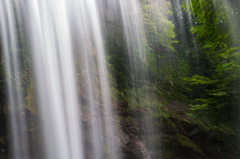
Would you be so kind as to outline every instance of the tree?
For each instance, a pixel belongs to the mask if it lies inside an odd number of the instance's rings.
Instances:
[[[235,25],[230,23],[231,21],[232,15],[227,13],[230,6],[226,6],[222,1],[206,0],[190,0],[186,6],[185,4],[185,8],[190,10],[196,19],[197,25],[190,30],[196,35],[196,40],[201,44],[206,56],[208,60],[207,62],[210,66],[208,72],[204,75],[193,75],[192,77],[184,79],[192,85],[200,85],[205,87],[205,94],[206,98],[200,98],[195,100],[198,101],[198,104],[193,105],[193,109],[202,110],[209,110],[204,112],[205,114],[208,113],[212,115],[215,119],[224,121],[226,118],[230,118],[233,114],[239,103],[238,98],[240,94],[239,87],[239,82],[240,77],[239,70],[240,66],[239,59],[239,48],[235,46],[233,40],[235,40],[232,33],[236,32],[231,25]]]

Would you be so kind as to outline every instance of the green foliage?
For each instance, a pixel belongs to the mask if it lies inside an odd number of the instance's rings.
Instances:
[[[165,100],[163,96],[160,101],[159,96],[162,94],[159,92],[157,92],[156,87],[152,86],[147,85],[149,84],[145,84],[138,88],[133,88],[129,90],[128,89],[127,95],[129,107],[131,107],[131,109],[141,113],[142,114],[148,115],[149,118],[152,118],[161,117],[161,108],[163,108],[164,104],[164,100]]]
[[[224,8],[225,6],[222,1],[206,0],[190,0],[188,5],[191,12],[195,17],[198,24],[194,27],[192,27],[191,31],[196,34],[196,38],[201,44],[210,45],[217,50],[219,47],[223,47],[226,43],[227,44],[231,43],[230,38],[229,25],[229,21],[226,12]]]
[[[192,85],[198,84],[202,85],[211,84],[215,82],[206,77],[197,75],[195,75],[190,78],[186,77],[184,80],[188,82]]]
[[[115,80],[116,88],[121,91],[123,92],[127,89],[129,82],[128,76],[130,71],[129,70],[128,65],[126,63],[126,59],[120,55],[116,54],[115,55],[109,56],[107,58],[108,63],[108,67],[112,74]]]
[[[148,44],[148,51],[146,65],[146,71],[151,73],[150,74],[149,80],[154,83],[170,100],[185,100],[187,91],[183,78],[187,77],[189,69],[183,56],[177,55],[178,54],[175,50],[175,46],[178,45],[178,41],[175,40],[174,25],[171,19],[172,16],[171,3],[166,1],[148,1],[142,0],[143,15],[145,28]]]
[[[183,79],[190,84],[193,91],[198,91],[195,89],[200,87],[204,88],[204,95],[199,95],[200,98],[197,98],[195,104],[192,104],[193,110],[204,110],[203,114],[209,114],[213,119],[217,120],[226,121],[233,113],[239,103],[238,98],[240,94],[239,88],[240,88],[239,82],[240,77],[239,70],[240,66],[239,59],[239,48],[234,47],[232,32],[235,31],[230,29],[230,16],[227,11],[225,6],[222,1],[204,0],[191,0],[188,5],[184,7],[191,6],[188,8],[195,17],[197,22],[196,26],[192,27],[191,31],[195,34],[197,40],[202,46],[204,52],[205,60],[205,65],[208,65],[207,70],[203,70],[204,74],[195,74],[188,78]]]
[[[204,155],[200,148],[188,138],[185,136],[178,134],[176,136],[179,143],[184,147],[186,147],[192,149],[192,150],[197,152],[203,155]]]
[[[147,4],[143,1],[142,3],[144,23],[145,24],[146,34],[148,40],[148,44],[150,44],[150,46],[154,46],[155,43],[161,43],[159,44],[163,46],[161,47],[165,47],[173,51],[175,49],[172,45],[175,41],[172,39],[176,36],[173,30],[174,26],[172,22],[168,18],[169,15],[171,15],[170,7],[171,3],[164,1],[159,2],[155,1],[150,2]],[[157,4],[157,3],[161,3],[162,4]]]
[[[3,113],[6,100],[5,101],[6,95],[6,83],[5,74],[4,63],[2,57],[0,57],[0,111],[1,115]],[[0,51],[1,53],[1,49]]]

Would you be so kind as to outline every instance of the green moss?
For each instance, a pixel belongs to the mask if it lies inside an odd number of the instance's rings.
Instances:
[[[162,113],[161,109],[164,108],[164,104],[162,102],[163,99],[158,96],[156,96],[156,91],[154,88],[147,85],[143,85],[143,86],[136,88],[134,88],[127,90],[126,96],[128,103],[128,108],[136,112],[137,111],[141,113],[142,114],[146,114],[150,117],[156,118],[160,118]]]
[[[161,117],[165,119],[167,119],[171,117],[171,114],[169,112],[165,111],[161,111]]]
[[[176,127],[175,123],[171,121],[168,119],[168,125],[169,125],[171,130],[175,132],[179,132],[177,128]]]
[[[200,119],[194,119],[193,122],[195,124],[200,128],[203,130],[207,131],[208,133],[209,128],[204,124],[203,123]]]
[[[118,115],[113,115],[114,120],[120,121],[119,120],[122,118]]]
[[[127,116],[126,119],[131,120],[129,121],[133,122],[134,118],[130,116]]]
[[[191,122],[184,118],[182,118],[182,121],[186,123],[191,124]]]
[[[184,147],[190,148],[191,149],[203,155],[204,155],[200,148],[187,137],[179,134],[177,134],[176,137],[177,141]]]
[[[213,130],[215,132],[222,133],[223,134],[234,135],[235,134],[233,130],[232,130],[226,126],[222,124],[217,124],[219,125],[215,125],[210,129]]]
[[[177,157],[175,153],[173,152],[175,151],[168,151],[168,150],[164,152],[164,158],[169,159],[174,159],[172,158],[176,159],[180,159],[182,157]]]

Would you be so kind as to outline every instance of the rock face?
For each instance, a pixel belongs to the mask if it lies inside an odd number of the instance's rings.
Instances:
[[[121,158],[126,159],[150,159],[150,154],[145,144],[145,141],[136,139],[134,138],[137,138],[137,135],[133,133],[130,133],[130,131],[125,132],[120,129],[116,132],[116,140],[119,146],[119,151],[120,149]],[[127,130],[128,128],[128,126],[132,128],[130,125],[128,125],[130,123],[124,122],[126,125],[124,125]]]
[[[132,141],[128,142],[127,147],[127,151],[130,155],[131,154],[132,157],[136,159],[150,159],[150,154],[148,150],[147,150],[145,145],[142,141],[136,140],[130,140]]]
[[[198,133],[199,131],[200,130],[196,128],[189,133],[189,137],[191,137]]]
[[[239,158],[240,154],[234,150],[239,149],[239,147],[236,141],[236,134],[227,127],[223,125],[214,125],[207,122],[203,123],[200,119],[189,116],[183,105],[176,102],[174,102],[161,109],[161,116],[154,118],[150,121],[154,128],[158,129],[160,131],[152,131],[150,127],[145,123],[144,119],[145,111],[139,110],[140,114],[137,114],[132,111],[125,111],[124,113],[125,104],[119,105],[117,113],[118,117],[114,124],[119,126],[115,136],[119,145],[119,154],[121,159],[155,159],[159,158],[168,159],[218,159],[222,158],[231,159]]]

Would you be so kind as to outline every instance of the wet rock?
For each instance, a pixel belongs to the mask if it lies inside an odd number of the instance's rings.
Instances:
[[[122,131],[123,130],[118,130],[117,132],[117,136],[116,136],[118,143],[121,147],[126,147],[127,143],[129,143],[130,139],[129,135]]]
[[[196,128],[189,133],[189,137],[191,137],[199,132],[199,129]]]
[[[136,139],[136,137],[139,133],[139,129],[134,123],[134,122],[129,119],[125,119],[120,122],[121,128],[122,130],[132,138]]]
[[[150,154],[148,150],[147,150],[145,145],[144,142],[143,142],[139,140],[131,140],[127,145],[127,152],[131,154],[133,158],[138,159],[150,159]]]
[[[178,112],[184,112],[188,107],[186,104],[180,103],[177,101],[173,101],[169,103],[169,105],[173,112],[177,113]]]

